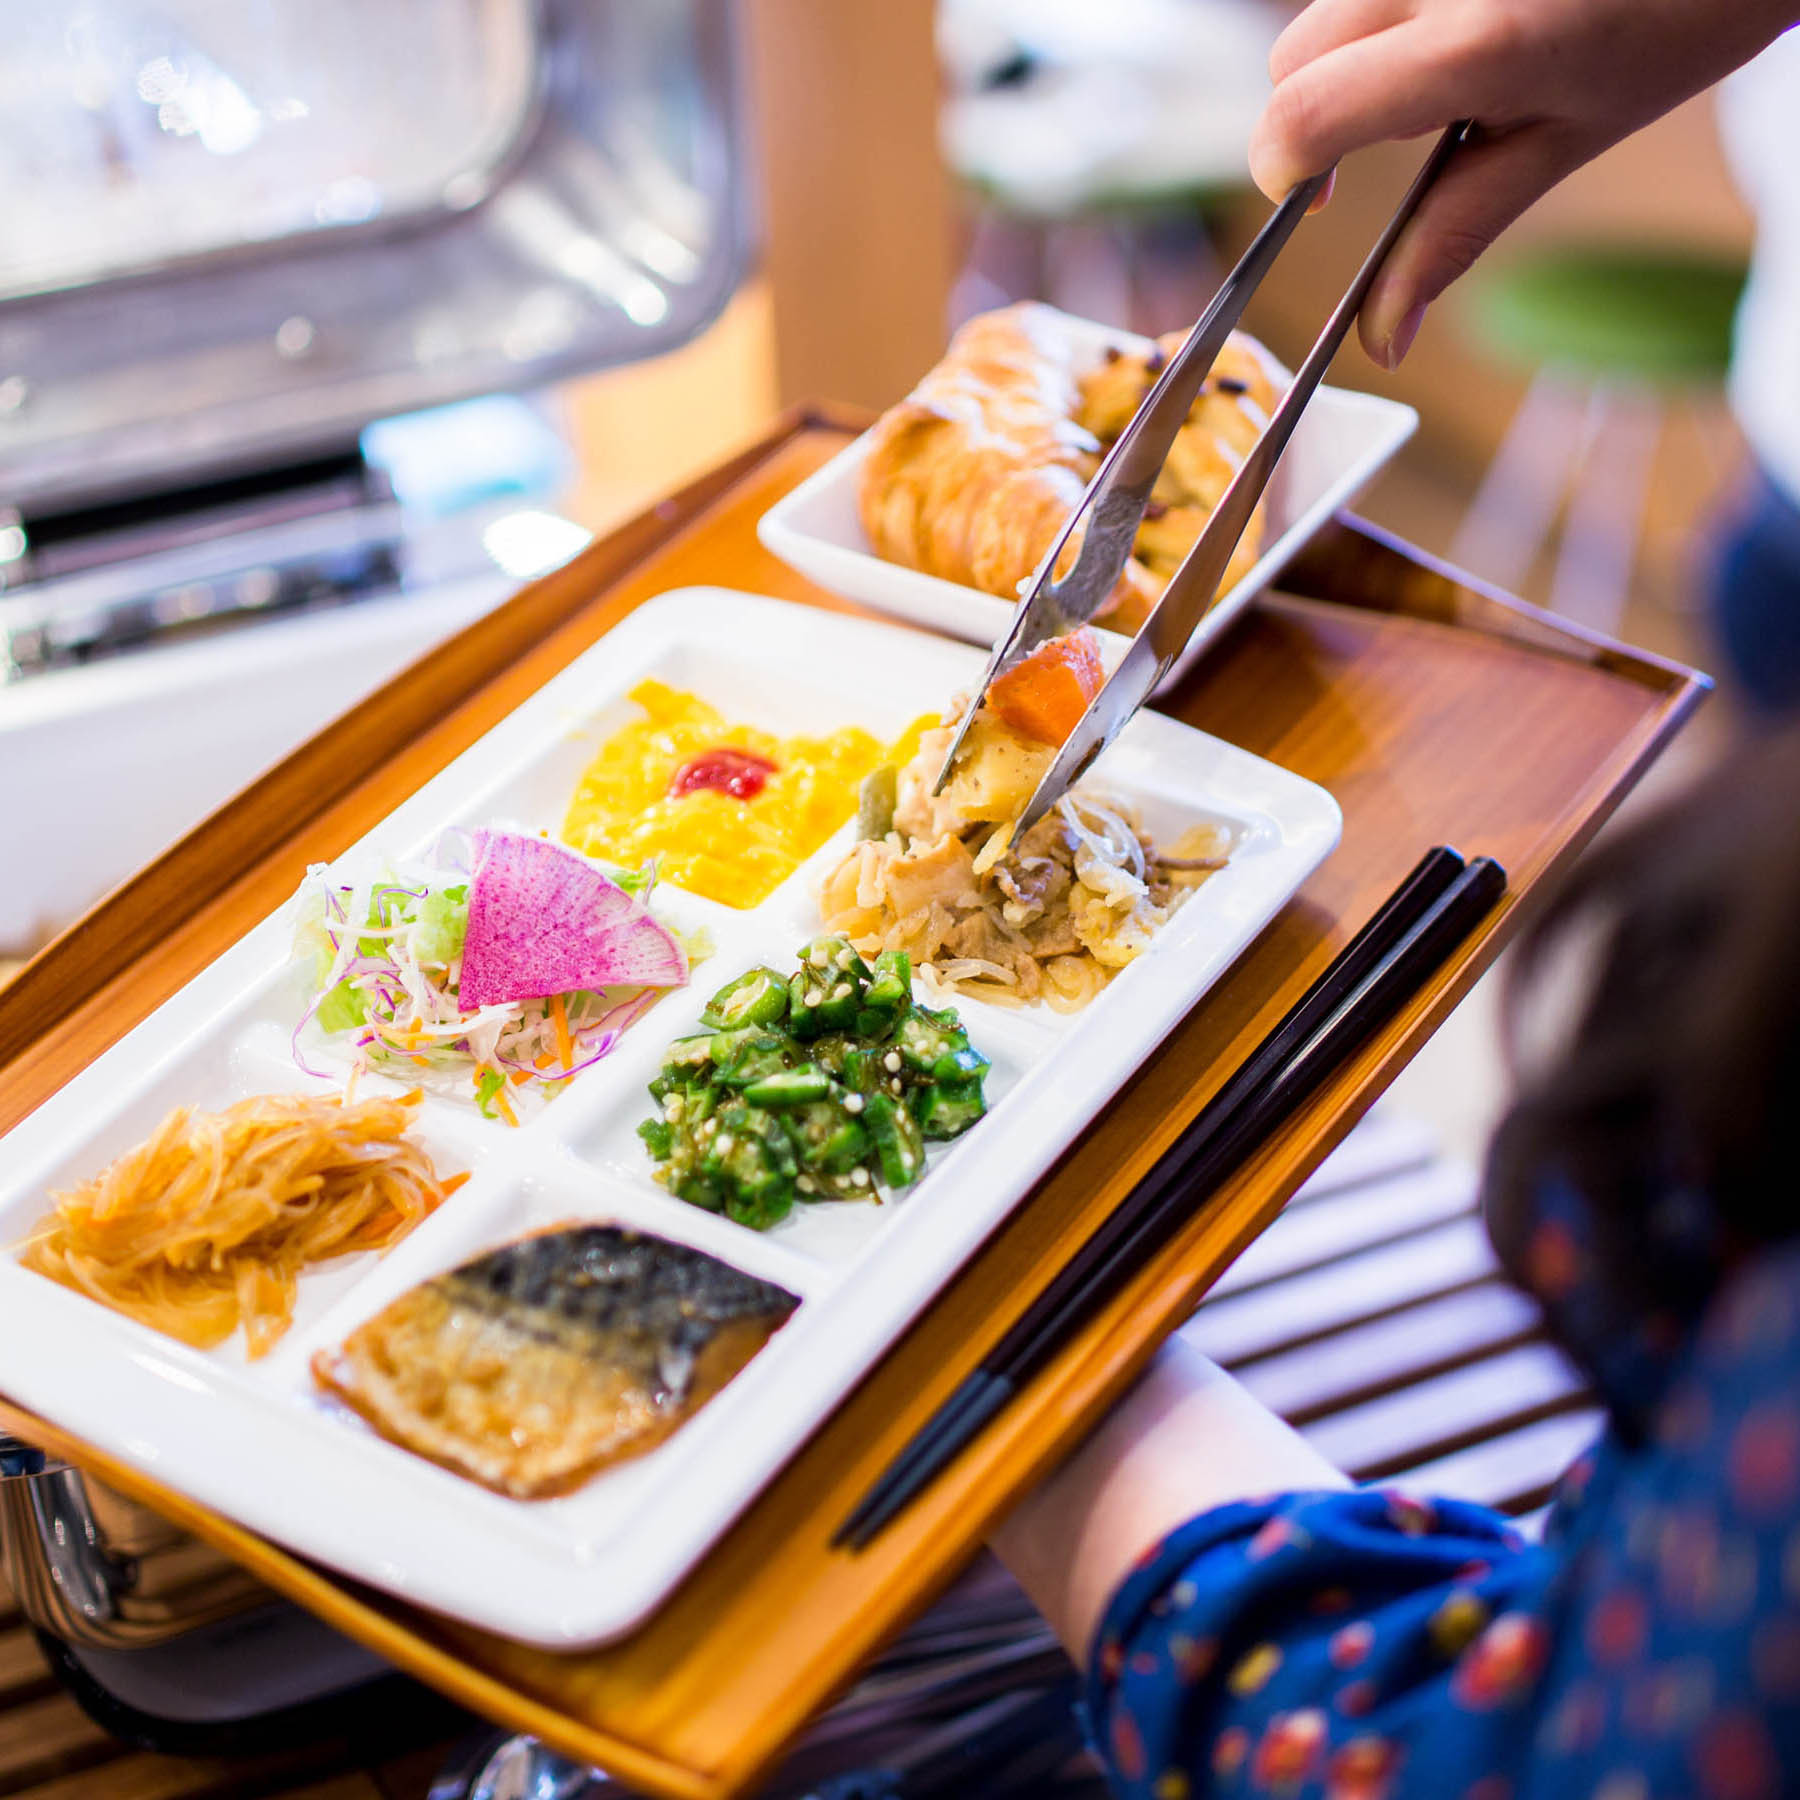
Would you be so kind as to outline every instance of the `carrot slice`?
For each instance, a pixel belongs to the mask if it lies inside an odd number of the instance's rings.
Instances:
[[[563,1068],[567,1070],[573,1067],[573,1045],[564,1000],[562,994],[555,994],[550,997],[549,1011],[555,1034],[556,1051]]]
[[[993,682],[986,693],[987,704],[1000,719],[1019,734],[1045,744],[1061,745],[1074,729],[1106,678],[1096,637],[1086,626],[1064,636],[1049,640]]]

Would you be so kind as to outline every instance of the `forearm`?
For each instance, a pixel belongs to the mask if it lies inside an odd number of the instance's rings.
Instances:
[[[1137,1386],[1062,1467],[1022,1502],[993,1535],[992,1546],[1077,1659],[1084,1659],[1104,1606],[1138,1557],[1186,1519],[1215,1506],[1273,1492],[1344,1487],[1346,1477],[1211,1362],[1177,1338],[1165,1346]]]

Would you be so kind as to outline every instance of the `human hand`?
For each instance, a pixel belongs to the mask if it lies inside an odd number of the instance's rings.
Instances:
[[[1270,57],[1274,89],[1252,140],[1250,171],[1272,200],[1361,146],[1428,133],[1461,118],[1474,118],[1481,129],[1445,170],[1400,238],[1361,312],[1360,336],[1372,359],[1393,369],[1409,348],[1428,306],[1524,210],[1580,164],[1745,63],[1800,17],[1800,0],[1313,0],[1280,37]]]

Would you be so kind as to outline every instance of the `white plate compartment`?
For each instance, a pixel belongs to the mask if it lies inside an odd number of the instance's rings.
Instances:
[[[269,1359],[248,1365],[238,1349],[195,1353],[0,1258],[0,1391],[253,1528],[374,1585],[521,1639],[563,1647],[616,1637],[641,1620],[681,1578],[1289,897],[1336,842],[1340,815],[1327,794],[1292,774],[1157,715],[1143,714],[1108,755],[1103,783],[1168,822],[1205,816],[1231,825],[1233,862],[1196,892],[1141,958],[1079,1016],[962,1006],[974,1042],[994,1058],[993,1114],[956,1143],[934,1149],[927,1179],[884,1205],[809,1206],[760,1236],[675,1201],[655,1186],[631,1128],[652,1109],[643,1084],[716,987],[755,961],[786,967],[817,924],[815,881],[848,841],[847,828],[761,906],[744,912],[670,892],[670,908],[713,932],[714,956],[627,1034],[619,1049],[516,1132],[482,1119],[462,1100],[429,1099],[420,1126],[433,1155],[474,1178],[391,1254],[304,1278],[295,1328]],[[723,1394],[658,1450],[555,1502],[523,1504],[501,1498],[386,1443],[317,1394],[307,1363],[408,1286],[522,1233],[566,1218],[615,1220],[692,1243],[801,1295],[799,1312]],[[446,826],[505,821],[555,831],[578,771],[638,680],[651,675],[692,688],[726,712],[788,734],[856,723],[888,738],[974,677],[979,653],[926,636],[717,589],[670,593],[640,609],[345,854],[416,853]],[[286,963],[292,925],[285,909],[258,926],[0,1143],[0,1236],[16,1243],[45,1211],[47,1189],[85,1179],[181,1103],[213,1109],[247,1093],[314,1086],[286,1057],[300,990]]]

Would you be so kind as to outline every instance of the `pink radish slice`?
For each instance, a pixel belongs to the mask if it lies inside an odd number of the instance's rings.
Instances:
[[[677,939],[636,900],[580,854],[538,837],[505,832],[477,832],[459,991],[463,1009],[623,984],[671,988],[687,981],[687,962]]]

